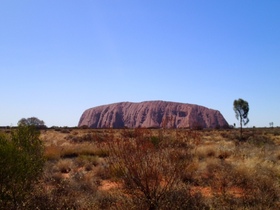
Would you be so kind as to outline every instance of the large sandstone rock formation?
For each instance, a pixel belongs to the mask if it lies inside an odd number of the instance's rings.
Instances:
[[[198,127],[205,128],[228,127],[228,123],[227,122],[219,111],[197,105],[162,101],[147,101],[139,103],[123,102],[100,106],[88,109],[81,116],[78,126],[87,126],[93,128],[122,128],[126,127],[131,128],[143,127],[148,128],[158,128],[162,127],[171,128],[191,128]]]

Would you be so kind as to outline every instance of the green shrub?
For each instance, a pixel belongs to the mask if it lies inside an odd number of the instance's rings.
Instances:
[[[39,131],[35,127],[29,126],[20,126],[9,135],[1,135],[0,138],[0,208],[5,209],[17,209],[22,207],[26,201],[26,199],[31,191],[34,184],[39,178],[44,166],[43,149],[42,143],[39,138]]]
[[[274,143],[268,136],[262,135],[256,135],[254,136],[250,136],[247,141],[249,143],[258,147],[260,147],[266,145],[274,145]]]

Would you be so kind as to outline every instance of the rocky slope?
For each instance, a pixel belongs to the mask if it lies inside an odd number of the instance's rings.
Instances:
[[[158,128],[162,127],[171,128],[192,128],[197,127],[206,128],[227,127],[228,123],[227,122],[219,111],[211,109],[198,105],[163,101],[147,101],[139,103],[123,102],[100,106],[88,109],[81,116],[78,126],[83,126],[85,125],[92,128],[121,128],[125,127],[132,128],[140,127],[151,128]]]

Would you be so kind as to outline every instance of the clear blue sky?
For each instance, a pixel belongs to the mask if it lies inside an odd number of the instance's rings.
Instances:
[[[150,100],[162,100],[196,104],[219,110],[230,124],[237,123],[233,109],[233,100],[240,98],[248,101],[250,106],[248,126],[269,126],[269,122],[274,122],[274,126],[280,126],[280,0],[120,0],[2,0],[0,8],[0,65],[1,81],[0,126],[16,125],[19,119],[35,116],[44,121],[47,126],[76,126],[83,111],[94,106],[124,101],[138,102]]]

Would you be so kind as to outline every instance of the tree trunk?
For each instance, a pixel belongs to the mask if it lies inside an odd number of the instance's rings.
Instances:
[[[240,119],[240,140],[242,140],[242,116]]]

